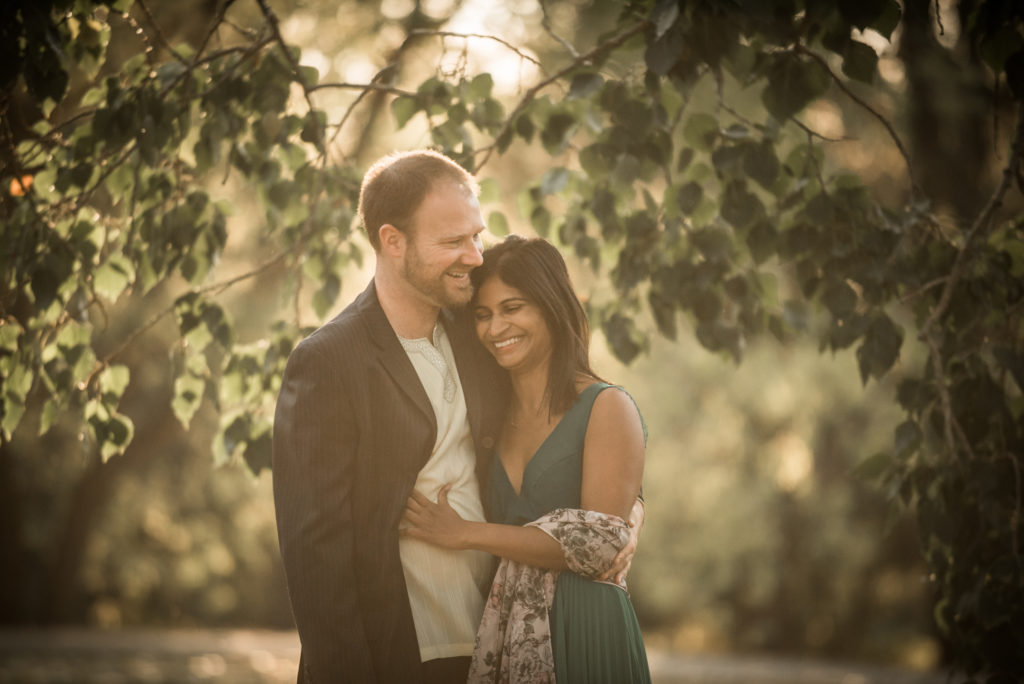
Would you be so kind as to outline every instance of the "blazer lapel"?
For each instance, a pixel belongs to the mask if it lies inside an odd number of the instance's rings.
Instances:
[[[379,303],[373,281],[360,296],[360,308],[372,339],[378,349],[378,359],[399,389],[407,396],[430,423],[435,436],[437,427],[432,407],[420,380],[413,366]]]

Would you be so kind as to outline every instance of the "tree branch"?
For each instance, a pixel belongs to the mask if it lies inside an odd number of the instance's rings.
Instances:
[[[832,138],[819,133],[800,121],[795,116],[790,118],[791,121],[807,133],[809,137],[817,138],[825,142],[831,142],[835,143],[851,141],[856,139],[845,135],[843,138]]]
[[[945,384],[945,371],[940,351],[933,334],[928,334],[925,339],[930,351],[930,355],[933,366],[933,371],[940,398],[944,420],[944,437],[951,457],[955,457],[957,453],[953,430],[953,415],[949,391]]]
[[[135,3],[139,6],[153,30],[158,40],[164,47],[177,61],[188,67],[188,62],[172,47],[162,32],[149,9],[143,0],[135,0]]]
[[[915,195],[920,195],[921,191],[915,177],[909,153],[899,136],[890,122],[869,104],[853,92],[838,75],[833,72],[824,58],[799,43],[794,50],[799,53],[808,56],[817,62],[839,88],[843,92],[857,104],[881,122],[893,140],[904,159],[907,167],[907,172],[910,179],[912,191]]]
[[[374,82],[361,84],[344,82],[329,82],[310,87],[310,92],[323,89],[346,89],[381,92],[398,96],[402,96],[415,97],[418,93]]]
[[[967,263],[966,257],[974,241],[989,225],[996,210],[1001,206],[1003,198],[1013,182],[1018,167],[1024,159],[1024,105],[1018,109],[1017,125],[1009,159],[1003,171],[1001,182],[975,220],[964,239],[937,305],[921,328],[919,338],[924,339],[929,333],[932,326],[946,311],[950,303],[953,290],[964,273]]]
[[[530,88],[523,96],[506,120],[498,134],[494,138],[495,142],[475,152],[484,154],[483,159],[469,171],[476,174],[489,160],[499,140],[509,132],[517,117],[522,111],[536,96],[543,89],[585,64],[604,53],[618,47],[643,30],[650,26],[650,22],[646,20],[635,25],[580,56],[564,68]]]
[[[300,65],[290,50],[281,33],[278,19],[266,0],[256,0],[275,40],[279,45],[284,56],[291,68],[297,81],[303,90],[304,97],[311,112],[315,111],[315,106],[311,97],[311,88],[301,71]],[[322,157],[326,157],[327,151],[325,142],[324,131],[314,115],[316,135],[316,145],[319,149]]]
[[[211,293],[215,296],[237,283],[257,276],[269,269],[287,257],[292,251],[286,251],[278,254],[269,260],[249,271],[229,279],[203,287],[194,291],[198,294],[204,294]],[[122,353],[138,338],[175,310],[175,302],[154,315],[151,319],[131,333],[118,347],[105,356],[91,375],[95,375],[98,371],[107,366],[118,356]]]
[[[580,55],[573,45],[556,33],[551,26],[549,14],[544,0],[540,0],[540,4],[543,17],[541,26],[553,39],[564,47],[575,60]]]
[[[469,33],[465,33],[428,29],[414,29],[409,32],[409,38],[435,36],[443,38],[448,37],[467,39],[477,39],[490,40],[499,43],[513,52],[523,59],[531,62],[543,71],[543,67],[537,59],[525,53],[520,49],[500,37],[488,34]]]

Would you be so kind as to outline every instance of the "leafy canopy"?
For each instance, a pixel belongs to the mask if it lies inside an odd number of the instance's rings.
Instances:
[[[883,101],[899,98],[879,80],[879,55],[865,37],[870,33],[887,42],[907,20],[896,1],[639,0],[625,4],[615,28],[586,50],[566,49],[552,73],[543,73],[515,99],[496,95],[492,75],[442,70],[405,89],[394,79],[406,45],[441,33],[410,32],[394,61],[365,84],[325,83],[284,40],[267,0],[256,0],[259,24],[232,44],[217,42],[231,2],[219,8],[202,43],[169,46],[138,23],[150,11],[138,0],[52,0],[3,10],[0,75],[4,95],[0,307],[1,439],[23,428],[27,404],[41,403],[40,433],[62,414],[80,422],[95,453],[105,461],[125,451],[134,427],[119,405],[134,381],[122,357],[154,324],[171,318],[179,326],[172,411],[187,429],[205,399],[221,417],[213,452],[219,462],[243,457],[255,471],[270,464],[270,414],[287,354],[305,329],[285,314],[262,340],[241,343],[220,295],[232,285],[280,268],[291,274],[289,299],[308,293],[320,318],[336,307],[343,271],[359,257],[352,224],[361,172],[350,159],[334,160],[332,141],[363,100],[386,97],[396,129],[421,126],[434,145],[476,172],[512,148],[530,148],[550,157],[549,170],[517,194],[521,219],[609,278],[613,294],[591,301],[590,313],[616,355],[627,363],[645,350],[650,329],[675,340],[685,320],[703,346],[739,361],[751,337],[820,334],[821,349],[855,348],[863,382],[898,373],[896,399],[907,414],[888,452],[867,457],[860,468],[917,514],[922,547],[939,597],[934,614],[964,670],[1006,681],[1024,675],[1024,576],[1021,457],[1024,452],[1024,222],[999,210],[1023,185],[1024,7],[1008,0],[975,1],[962,7],[962,41],[983,61],[973,65],[983,88],[1005,84],[1016,123],[1011,142],[1001,141],[1002,173],[972,216],[938,219],[941,200],[919,185],[914,161]],[[886,202],[836,161],[834,143],[805,123],[803,114],[823,97],[868,115],[885,147],[905,163],[897,201]],[[257,235],[273,256],[250,272],[227,277],[221,265],[232,207],[219,189],[228,175],[243,180],[262,216]],[[112,26],[123,21],[146,38],[148,50],[103,70]],[[173,301],[124,330],[106,320],[155,292],[174,292]],[[351,89],[357,97],[341,118],[317,105],[320,92]],[[923,344],[923,365],[895,370],[909,339]],[[512,222],[498,208],[488,213],[493,233],[504,234]]]

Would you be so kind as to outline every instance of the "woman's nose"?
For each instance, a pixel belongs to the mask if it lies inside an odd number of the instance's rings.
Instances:
[[[507,321],[499,314],[493,314],[490,320],[488,332],[493,338],[498,336],[507,328]]]

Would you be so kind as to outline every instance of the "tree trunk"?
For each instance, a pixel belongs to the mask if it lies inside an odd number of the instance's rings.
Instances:
[[[981,68],[970,51],[959,46],[953,52],[940,45],[936,37],[937,22],[931,14],[932,0],[905,0],[900,52],[908,80],[908,121],[910,145],[916,178],[923,191],[939,211],[951,211],[962,225],[969,222],[984,203],[990,183],[989,164],[991,137],[988,122],[992,104],[990,96],[981,84],[985,81],[976,72]]]

